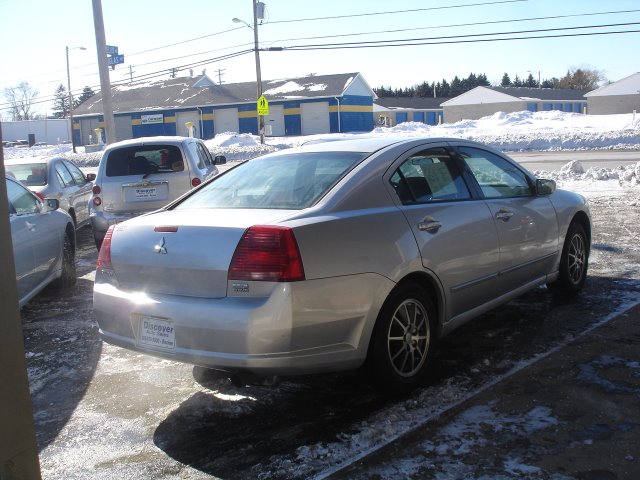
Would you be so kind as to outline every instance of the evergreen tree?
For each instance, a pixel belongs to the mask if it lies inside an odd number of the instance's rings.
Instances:
[[[95,95],[95,92],[89,86],[85,86],[81,94],[74,102],[74,108],[78,107],[80,105],[85,101]]]
[[[58,119],[67,118],[69,114],[69,100],[66,88],[61,84],[56,88],[54,93],[53,108],[53,117]]]
[[[531,73],[529,73],[529,75],[525,81],[524,82],[524,86],[526,87],[533,88],[537,88],[538,86],[538,82],[536,81]]]
[[[505,72],[502,78],[501,83],[500,85],[503,87],[508,87],[512,86],[512,82],[508,74],[508,73]]]
[[[516,75],[513,81],[512,86],[517,87],[522,87],[523,85],[523,83],[521,79]]]

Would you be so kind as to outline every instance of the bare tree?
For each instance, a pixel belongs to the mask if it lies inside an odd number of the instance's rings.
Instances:
[[[7,101],[10,105],[11,116],[13,121],[24,120],[30,120],[36,117],[32,110],[33,104],[35,99],[38,95],[39,91],[31,86],[28,82],[24,81],[13,87],[8,87],[4,89],[4,95]]]
[[[566,75],[558,81],[558,88],[567,88],[583,90],[593,90],[598,88],[599,84],[605,80],[604,74],[600,71],[594,69],[580,68],[573,68],[568,70]]]

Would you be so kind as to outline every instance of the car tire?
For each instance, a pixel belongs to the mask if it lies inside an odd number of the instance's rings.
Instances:
[[[95,244],[98,251],[98,252],[100,251],[103,240],[104,239],[99,239],[95,238]]]
[[[70,234],[67,232],[64,236],[63,254],[62,263],[62,271],[61,275],[56,282],[56,286],[59,288],[68,288],[75,285],[77,279],[76,275],[75,252],[74,242],[73,244]]]
[[[372,336],[367,357],[366,370],[373,384],[388,393],[402,393],[422,384],[426,377],[435,345],[436,337],[435,333],[436,317],[434,304],[424,290],[418,284],[410,283],[396,288],[387,299],[379,313]]]
[[[574,222],[569,227],[562,250],[559,269],[559,275],[556,281],[547,285],[554,294],[566,297],[571,297],[578,293],[582,288],[585,282],[588,268],[589,242],[584,227],[578,223]]]

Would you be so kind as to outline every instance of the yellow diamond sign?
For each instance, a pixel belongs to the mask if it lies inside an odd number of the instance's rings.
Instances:
[[[269,114],[269,107],[267,99],[264,96],[260,96],[257,102],[257,112],[259,116],[268,116]]]

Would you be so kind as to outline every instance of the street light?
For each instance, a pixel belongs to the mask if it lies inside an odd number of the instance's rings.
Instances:
[[[253,27],[246,22],[238,18],[233,18],[231,22],[238,23],[242,23],[253,30],[254,36],[254,48],[256,69],[257,85],[257,101],[262,95],[262,89],[261,72],[259,51],[258,32],[258,6],[263,13],[264,9],[264,3],[253,0]],[[264,144],[264,118],[262,115],[258,115],[258,127],[261,144]],[[260,16],[262,19],[262,12]]]
[[[67,74],[68,92],[69,112],[71,139],[73,153],[76,153],[76,149],[74,140],[73,123],[73,113],[72,115],[73,107],[73,99],[71,91],[70,75],[69,58],[69,51],[77,49],[82,50],[86,50],[86,48],[81,46],[75,47],[71,47],[66,46],[66,60]]]

